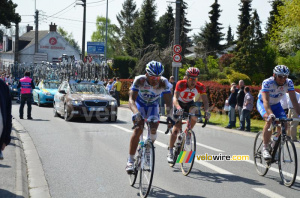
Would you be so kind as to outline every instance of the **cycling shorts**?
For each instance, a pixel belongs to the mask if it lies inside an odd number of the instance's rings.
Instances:
[[[195,101],[187,102],[189,103],[184,103],[180,101],[178,101],[180,106],[184,111],[185,112],[189,113],[189,109],[192,107],[197,107],[195,103],[193,102]]]
[[[135,102],[137,107],[139,111],[143,117],[144,119],[148,119],[150,116],[155,118],[159,120],[160,119],[159,114],[159,105],[157,104],[152,104],[148,106],[140,102],[137,101]]]
[[[273,113],[276,117],[277,118],[287,118],[285,113],[281,105],[281,103],[278,103],[270,106]],[[266,111],[264,107],[263,102],[262,100],[258,99],[257,102],[257,109],[262,117],[266,114]]]

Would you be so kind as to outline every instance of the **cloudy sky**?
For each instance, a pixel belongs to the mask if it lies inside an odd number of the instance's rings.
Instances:
[[[75,4],[82,2],[78,0],[13,0],[14,3],[19,4],[16,10],[22,17],[21,26],[25,26],[29,24],[34,26],[34,21],[35,1],[36,3],[36,8],[45,16],[41,16],[40,26],[40,30],[45,30],[49,29],[49,24],[53,22],[62,27],[70,33],[72,32],[75,39],[81,47],[82,37],[83,6]],[[205,21],[209,22],[208,13],[211,9],[211,7],[215,0],[185,0],[188,4],[187,19],[191,21],[192,32],[190,34],[198,33],[200,28],[205,24]],[[220,8],[222,11],[219,21],[224,27],[223,32],[226,33],[229,25],[233,28],[234,33],[236,32],[236,28],[238,25],[238,16],[240,13],[239,8],[240,8],[239,4],[241,0],[219,0]],[[106,17],[106,4],[107,0],[87,0],[87,10],[86,41],[90,40],[92,32],[96,30],[95,22],[97,15]],[[269,0],[252,0],[252,8],[257,9],[260,19],[262,22],[262,28],[264,29],[271,7]],[[116,16],[122,9],[123,0],[108,0],[108,17],[114,24],[118,25]],[[175,3],[169,0],[156,0],[157,10],[157,18],[158,18],[165,13],[169,4],[173,6],[175,11]],[[135,0],[138,9],[140,9],[143,2],[143,0]]]

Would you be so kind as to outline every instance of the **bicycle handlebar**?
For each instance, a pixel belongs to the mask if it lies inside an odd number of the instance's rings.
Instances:
[[[285,122],[290,121],[296,121],[300,122],[300,118],[275,118],[271,124],[268,130],[269,131],[271,131],[274,126],[276,121],[281,121]]]

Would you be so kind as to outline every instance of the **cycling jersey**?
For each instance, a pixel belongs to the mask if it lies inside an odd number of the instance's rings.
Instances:
[[[189,89],[187,84],[187,80],[180,80],[176,85],[175,91],[181,92],[180,93],[178,100],[184,103],[187,103],[193,101],[193,98],[198,94],[206,94],[206,90],[204,85],[202,83],[198,82],[197,82],[195,87],[193,89]]]
[[[261,101],[263,101],[261,92],[269,92],[269,103],[270,105],[274,105],[278,103],[280,103],[280,101],[283,95],[284,95],[289,91],[294,91],[294,85],[292,80],[288,78],[286,80],[285,84],[282,86],[277,85],[276,81],[275,81],[274,77],[271,77],[263,81],[262,85],[262,89],[261,89],[259,94],[258,97]]]
[[[146,79],[146,77],[145,75],[141,75],[139,76],[135,77],[131,90],[136,91],[138,92],[138,96],[136,102],[137,103],[138,103],[149,106],[158,104],[158,100],[161,94],[171,93],[168,84],[168,80],[162,76],[159,83],[154,87],[149,84]]]

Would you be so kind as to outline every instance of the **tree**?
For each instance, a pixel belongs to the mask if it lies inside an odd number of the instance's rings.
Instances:
[[[174,23],[173,8],[170,6],[168,6],[167,11],[164,15],[159,18],[158,25],[159,32],[158,36],[158,40],[160,47],[164,49],[165,48],[171,45],[172,42],[174,37]]]
[[[226,38],[227,43],[226,46],[228,47],[234,43],[234,35],[232,34],[232,30],[229,24]]]
[[[210,23],[206,23],[204,30],[201,35],[203,38],[203,44],[207,51],[208,51],[208,55],[214,55],[214,56],[223,49],[223,47],[220,43],[221,39],[222,41],[223,39],[224,34],[220,31],[224,28],[220,27],[221,24],[218,22],[218,18],[219,20],[221,10],[219,9],[220,5],[218,4],[218,0],[214,0],[216,1],[210,6],[213,9],[208,13],[210,14],[209,19],[210,17]]]
[[[270,12],[270,16],[269,16],[266,28],[267,33],[265,34],[267,35],[271,34],[271,31],[273,27],[276,22],[275,18],[277,17],[278,19],[279,13],[278,8],[279,6],[283,6],[283,1],[281,0],[272,0],[272,10]]]
[[[74,37],[73,39],[73,35],[71,32],[70,34],[61,27],[58,27],[57,31],[67,42],[79,52],[81,51],[81,50],[77,41],[75,41]]]
[[[186,48],[190,47],[191,45],[190,38],[187,34],[192,30],[188,28],[191,27],[191,23],[186,17],[187,13],[186,11],[188,7],[188,4],[182,0],[178,0],[181,2],[180,19],[180,44],[182,47],[182,54],[184,55],[186,52]]]
[[[115,55],[124,55],[123,50],[121,46],[121,43],[117,34],[118,30],[117,26],[115,24],[111,24],[111,22],[109,18],[107,21],[107,57],[112,57]],[[106,36],[105,37],[106,29],[106,18],[104,17],[97,16],[96,22],[96,26],[97,30],[92,33],[91,40],[94,42],[105,42]]]
[[[237,30],[237,35],[238,37],[236,51],[238,51],[244,41],[242,40],[247,39],[248,35],[246,34],[248,34],[246,30],[247,30],[250,24],[250,17],[251,19],[250,13],[252,9],[251,8],[251,4],[252,0],[241,0],[240,6],[242,7],[239,9],[241,12],[241,13],[238,18],[239,18],[239,24]]]
[[[17,6],[17,4],[15,4],[10,0],[0,0],[0,23],[8,28],[12,27],[11,26],[11,22],[16,23],[20,23],[21,19],[20,15],[19,14],[15,12],[15,10]]]

